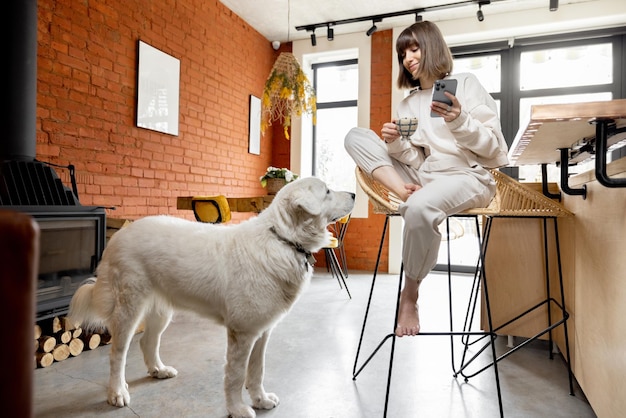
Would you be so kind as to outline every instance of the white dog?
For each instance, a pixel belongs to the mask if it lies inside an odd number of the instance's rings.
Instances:
[[[269,207],[257,216],[240,224],[217,225],[194,222],[167,216],[153,216],[138,220],[114,234],[107,247],[97,271],[97,280],[79,287],[71,302],[69,316],[72,323],[86,327],[106,326],[112,337],[108,402],[119,407],[129,405],[130,397],[125,377],[125,367],[128,348],[137,327],[143,319],[145,327],[140,343],[148,373],[155,378],[169,378],[177,375],[177,370],[162,363],[158,351],[161,335],[171,320],[174,308],[188,309],[215,320],[227,327],[228,337],[224,384],[227,410],[231,417],[256,417],[255,411],[243,402],[242,391],[245,383],[256,409],[272,409],[280,402],[276,395],[265,391],[263,381],[265,349],[272,329],[282,316],[288,311],[312,276],[311,255],[329,243],[328,225],[352,211],[355,197],[353,193],[332,191],[318,178],[303,178],[288,184],[280,190]]]

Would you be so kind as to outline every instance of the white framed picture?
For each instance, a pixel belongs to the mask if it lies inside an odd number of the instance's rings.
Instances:
[[[139,51],[138,78],[137,121],[137,126],[173,135],[178,135],[179,125],[179,94],[180,72],[180,60],[165,53],[140,40],[138,46]]]
[[[261,99],[250,94],[249,113],[249,153],[257,155],[260,155],[260,139],[261,135],[260,131],[261,117]]]

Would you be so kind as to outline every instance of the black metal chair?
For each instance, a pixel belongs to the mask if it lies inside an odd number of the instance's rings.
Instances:
[[[334,228],[331,229],[333,236],[331,243],[327,246],[324,249],[327,267],[333,276],[337,278],[340,288],[345,288],[351,300],[351,295],[346,282],[348,275],[347,263],[345,254],[344,239],[351,217],[350,213],[336,222]],[[337,257],[337,250],[339,253],[339,257]]]

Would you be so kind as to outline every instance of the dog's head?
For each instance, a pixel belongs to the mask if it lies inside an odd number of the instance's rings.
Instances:
[[[270,206],[266,211],[273,213],[277,223],[274,227],[294,242],[298,242],[308,250],[314,252],[329,244],[330,234],[327,228],[329,224],[349,214],[354,206],[355,193],[330,190],[322,180],[312,177],[299,179],[286,185],[278,192]]]

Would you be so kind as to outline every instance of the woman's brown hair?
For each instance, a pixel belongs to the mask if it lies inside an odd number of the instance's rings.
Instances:
[[[421,21],[413,24],[402,31],[396,42],[396,49],[399,66],[399,74],[397,82],[399,88],[411,88],[420,86],[419,78],[426,78],[439,79],[443,78],[452,72],[453,64],[452,54],[444,39],[442,34],[438,27],[433,23],[429,21]],[[416,46],[420,48],[421,52],[420,70],[417,78],[413,78],[413,76],[403,65],[403,60],[406,49]]]

